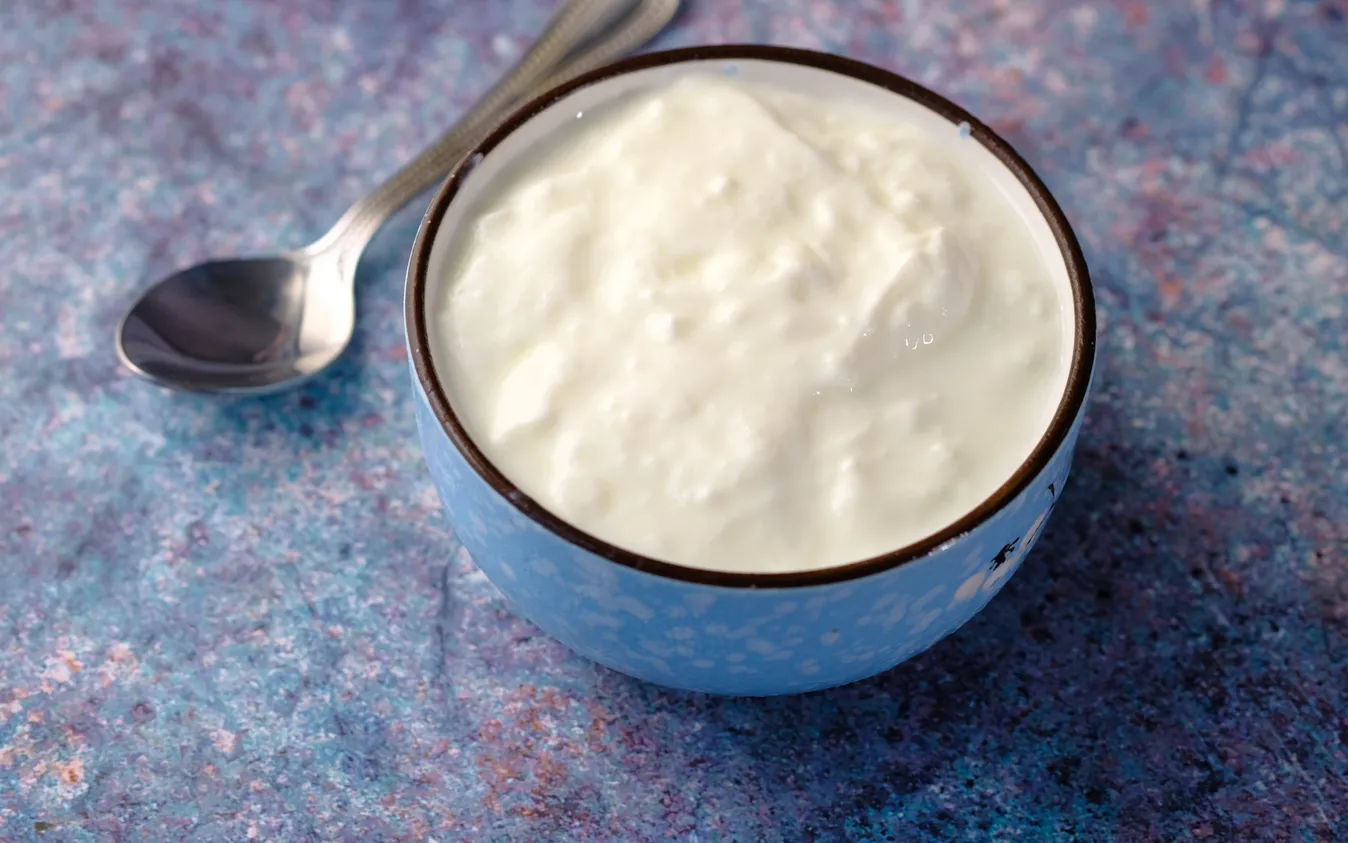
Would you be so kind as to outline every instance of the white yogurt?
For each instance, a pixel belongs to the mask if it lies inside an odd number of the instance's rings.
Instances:
[[[1070,353],[1063,302],[1022,218],[988,180],[924,133],[879,111],[711,77],[690,77],[605,107],[501,178],[474,209],[435,312],[435,361],[456,410],[478,447],[523,491],[559,517],[612,544],[665,561],[725,571],[789,572],[845,564],[902,547],[956,522],[1007,481],[1043,435],[1063,392]]]

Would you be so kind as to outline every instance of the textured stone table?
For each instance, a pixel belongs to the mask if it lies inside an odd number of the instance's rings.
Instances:
[[[205,257],[302,244],[455,117],[538,31],[551,4],[538,0],[285,1],[3,0],[0,4],[0,600],[0,841],[479,840],[658,841],[1343,839],[1348,810],[1348,132],[1348,4],[1297,0],[1148,2],[694,0],[663,46],[746,39],[843,51],[913,75],[986,118],[1037,166],[1076,224],[1094,270],[1104,329],[1102,364],[1072,486],[1027,566],[976,621],[910,664],[852,687],[796,698],[725,700],[659,690],[585,663],[515,618],[455,544],[423,467],[413,429],[400,320],[403,268],[421,208],[408,209],[378,237],[360,274],[358,336],[336,371],[296,393],[233,403],[167,394],[120,372],[109,346],[116,318],[141,287],[167,270]]]

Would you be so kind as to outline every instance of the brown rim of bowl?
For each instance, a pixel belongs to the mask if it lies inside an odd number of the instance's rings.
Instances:
[[[520,107],[469,152],[439,188],[421,224],[411,254],[405,301],[409,347],[417,379],[444,431],[475,472],[514,507],[554,535],[617,564],[655,575],[692,583],[737,588],[784,588],[810,586],[855,580],[920,559],[938,547],[980,526],[1028,487],[1064,443],[1085,401],[1093,368],[1096,338],[1095,304],[1083,253],[1066,217],[1042,181],[1008,143],[980,121],[945,98],[897,74],[855,60],[803,49],[750,45],[723,45],[677,49],[634,56],[594,70],[547,92]],[[586,86],[633,71],[698,60],[754,60],[803,65],[863,81],[919,103],[957,125],[968,123],[971,138],[979,142],[1020,180],[1044,216],[1060,248],[1072,288],[1075,309],[1073,357],[1064,394],[1045,434],[1011,478],[981,504],[946,528],[915,543],[878,556],[838,566],[783,573],[752,573],[709,570],[658,560],[614,546],[560,519],[521,491],[496,468],[474,444],[454,412],[431,364],[425,309],[427,278],[432,244],[448,208],[465,178],[508,135],[557,101]]]

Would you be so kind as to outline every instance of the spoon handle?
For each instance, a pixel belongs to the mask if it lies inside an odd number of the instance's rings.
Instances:
[[[633,51],[656,35],[676,14],[679,0],[568,0],[532,48],[501,81],[489,90],[454,126],[361,201],[354,204],[323,237],[303,251],[311,255],[337,248],[348,273],[353,273],[355,260],[373,235],[391,215],[441,179],[485,133],[495,126],[511,109],[536,94]]]

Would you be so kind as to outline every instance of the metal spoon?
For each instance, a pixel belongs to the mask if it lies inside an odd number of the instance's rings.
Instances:
[[[367,197],[351,207],[322,239],[298,251],[270,257],[209,261],[168,276],[149,289],[125,316],[117,330],[117,356],[135,374],[168,387],[195,392],[231,394],[261,394],[291,387],[325,369],[340,356],[353,335],[355,316],[354,283],[358,258],[374,234],[392,214],[443,178],[479,137],[527,98],[636,49],[660,31],[675,15],[679,0],[569,0],[526,56],[455,126]]]

